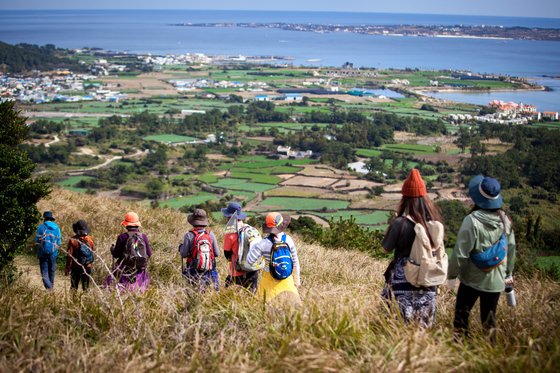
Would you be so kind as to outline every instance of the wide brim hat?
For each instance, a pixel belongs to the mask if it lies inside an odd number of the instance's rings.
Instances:
[[[125,215],[124,219],[121,223],[122,226],[129,227],[140,227],[141,225],[138,215],[134,212],[130,212]]]
[[[55,221],[56,220],[52,212],[50,211],[45,211],[43,214],[44,221],[45,220]]]
[[[277,234],[283,232],[288,226],[291,220],[290,216],[286,214],[276,213],[278,212],[273,212],[266,215],[265,221],[262,226],[263,232],[266,233]]]
[[[243,212],[241,206],[236,202],[232,202],[225,208],[221,208],[221,210],[222,214],[226,217],[230,217],[237,213],[237,219],[242,220],[246,218],[247,214]]]
[[[501,187],[498,181],[495,179],[481,175],[477,175],[470,181],[468,186],[469,194],[475,205],[481,208],[490,210],[494,209],[498,209],[502,207],[503,201],[501,193]]]
[[[187,219],[190,224],[194,226],[207,226],[210,224],[209,223],[206,212],[202,209],[195,209],[192,214],[188,215]]]
[[[76,234],[82,236],[88,235],[89,233],[89,228],[87,224],[84,220],[79,220],[74,223],[73,222],[72,228],[75,233]]]

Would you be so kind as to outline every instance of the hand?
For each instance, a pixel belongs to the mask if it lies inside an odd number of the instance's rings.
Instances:
[[[64,274],[66,276],[70,275],[69,274],[69,271],[65,271]]]
[[[511,276],[507,276],[504,281],[505,283],[505,285],[513,285],[514,281],[512,276],[510,275]]]

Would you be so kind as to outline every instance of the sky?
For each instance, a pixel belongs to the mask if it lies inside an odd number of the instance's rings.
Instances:
[[[372,12],[401,13],[446,14],[533,17],[560,18],[560,0],[412,0],[277,0],[273,1],[265,0],[109,0],[0,0],[0,10],[5,9],[149,9],[201,9],[224,10],[274,10]]]

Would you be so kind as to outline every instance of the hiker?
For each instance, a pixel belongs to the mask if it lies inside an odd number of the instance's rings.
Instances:
[[[147,271],[148,261],[152,254],[152,252],[147,235],[140,231],[141,223],[138,215],[134,212],[128,212],[120,224],[126,228],[126,232],[120,234],[117,239],[116,243],[111,248],[111,254],[116,260],[113,273],[107,284],[111,284],[113,276],[117,278],[118,285],[130,290],[146,290],[149,284],[149,276]]]
[[[501,186],[496,179],[479,175],[470,180],[468,187],[468,193],[475,205],[470,213],[464,219],[458,233],[455,247],[451,256],[448,277],[451,281],[458,277],[460,281],[457,295],[454,320],[455,337],[468,336],[468,328],[470,312],[478,298],[480,298],[480,314],[483,327],[493,339],[495,334],[497,304],[501,293],[505,288],[505,284],[514,284],[512,275],[514,267],[516,244],[511,221],[502,209],[502,203]]]
[[[93,251],[95,250],[93,239],[89,234],[89,228],[87,224],[84,220],[78,220],[71,226],[75,234],[68,242],[65,272],[65,276],[71,275],[71,289],[77,290],[81,281],[83,291],[88,290],[92,271],[92,266],[94,259],[94,255]]]
[[[61,244],[61,233],[59,228],[55,221],[54,214],[50,211],[45,211],[43,214],[44,222],[37,229],[34,241],[38,248],[37,253],[39,260],[40,268],[43,284],[46,289],[53,289],[56,269],[56,260],[58,256],[58,250]]]
[[[410,274],[407,278],[406,269],[412,270],[419,267],[419,263],[412,263],[410,258],[417,233],[424,235],[421,239],[425,238],[432,250],[437,250],[444,256],[442,218],[438,209],[428,196],[425,184],[421,177],[419,170],[413,168],[402,186],[402,197],[396,212],[396,216],[390,224],[382,242],[382,246],[386,252],[394,251],[394,257],[384,274],[386,283],[381,295],[388,300],[395,298],[400,314],[406,323],[415,322],[420,326],[427,328],[432,326],[436,310],[436,286],[420,286],[415,281],[416,286],[411,283]],[[445,253],[445,268],[439,275],[439,284],[444,283],[446,278],[447,257]]]
[[[187,220],[194,228],[187,232],[184,237],[183,243],[179,247],[180,256],[187,259],[186,267],[181,269],[189,284],[193,285],[200,290],[204,290],[213,282],[215,291],[219,291],[219,278],[216,266],[216,259],[220,254],[220,250],[215,235],[208,228],[209,224],[206,212],[202,209],[195,209],[192,214],[189,214]]]
[[[230,220],[226,228],[226,232],[224,236],[224,254],[229,263],[229,273],[226,279],[225,284],[226,288],[233,284],[236,284],[244,287],[255,293],[258,285],[259,269],[264,268],[264,262],[260,265],[253,267],[246,264],[246,259],[251,243],[255,242],[259,242],[262,238],[258,230],[251,226],[243,222],[247,215],[242,210],[241,206],[236,202],[231,202],[227,207],[221,209],[223,215]]]
[[[276,212],[267,213],[263,227],[263,232],[268,235],[260,241],[251,246],[247,258],[248,265],[255,265],[262,257],[265,261],[264,272],[261,280],[258,286],[257,294],[266,301],[270,301],[279,295],[284,293],[298,304],[301,301],[297,287],[301,285],[300,278],[300,266],[296,247],[292,238],[284,232],[291,220],[290,216]]]

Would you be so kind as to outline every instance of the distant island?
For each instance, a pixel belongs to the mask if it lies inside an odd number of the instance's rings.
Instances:
[[[326,25],[320,24],[282,23],[249,23],[242,22],[238,23],[185,23],[173,24],[173,26],[200,27],[214,27],[271,28],[292,31],[297,31],[321,33],[343,32],[372,35],[393,36],[424,37],[475,38],[552,41],[560,41],[560,29],[546,28],[511,27],[479,25],[472,26],[460,25],[445,26],[441,25],[350,25],[330,24]]]

